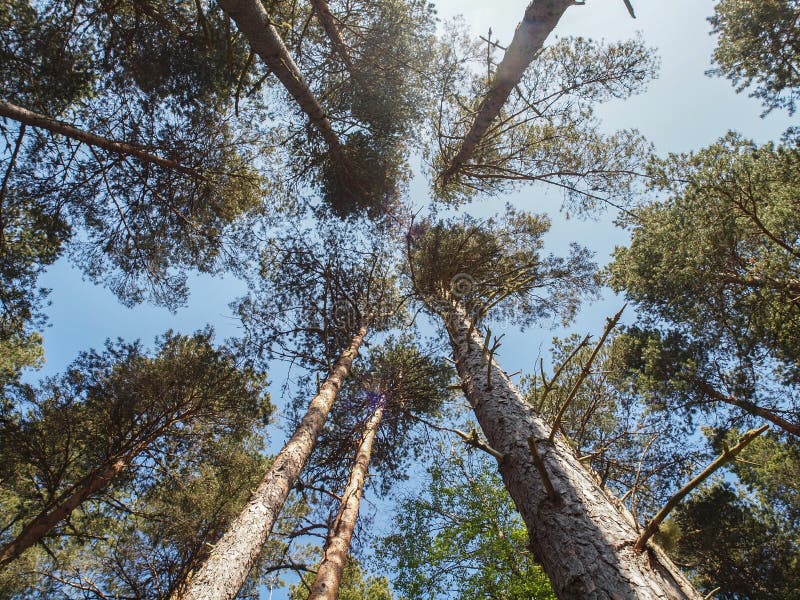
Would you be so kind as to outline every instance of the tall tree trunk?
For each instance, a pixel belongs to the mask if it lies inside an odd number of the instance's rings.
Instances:
[[[348,167],[349,163],[338,137],[322,107],[310,89],[275,28],[271,23],[265,8],[260,0],[218,0],[219,5],[235,22],[250,44],[253,51],[262,59],[297,102],[301,109],[321,134],[335,160],[346,171],[351,171]]]
[[[527,527],[533,552],[544,568],[558,597],[563,599],[600,600],[633,599],[646,600],[700,599],[701,597],[660,549],[653,545],[638,553],[633,547],[639,537],[632,516],[619,501],[603,490],[596,477],[585,468],[560,436],[548,445],[549,427],[524,400],[510,380],[494,361],[489,364],[483,337],[473,329],[465,311],[458,306],[446,319],[454,357],[464,392],[490,445],[502,454],[498,470]]]
[[[457,174],[463,164],[469,160],[478,144],[500,112],[511,92],[521,79],[525,71],[542,47],[545,40],[554,28],[567,8],[575,4],[575,0],[532,0],[526,9],[523,20],[518,25],[512,40],[498,66],[488,91],[479,108],[470,129],[462,141],[460,149],[439,176],[444,186]]]
[[[175,170],[194,177],[201,177],[200,173],[196,170],[182,165],[178,162],[160,157],[135,144],[112,140],[77,128],[72,125],[32,111],[5,101],[0,100],[0,117],[5,117],[35,128],[44,129],[110,152],[127,156],[132,156],[144,162]]]
[[[364,324],[352,339],[350,345],[340,356],[329,375],[310,404],[307,411],[291,438],[280,452],[243,509],[227,529],[198,570],[189,576],[185,586],[174,597],[181,600],[232,600],[238,594],[259,554],[289,494],[313,450],[329,413],[345,378],[349,375],[352,363],[368,330],[368,326]]]
[[[68,494],[62,495],[52,507],[43,511],[26,525],[13,541],[9,543],[0,550],[0,567],[4,567],[18,557],[25,551],[43,539],[57,524],[65,519],[86,500],[105,487],[125,469],[129,466],[132,461],[156,436],[152,435],[137,443],[132,449],[112,456],[102,465],[93,471],[71,489]]]
[[[374,440],[382,419],[384,410],[383,406],[379,405],[367,421],[347,485],[343,493],[340,508],[329,530],[324,550],[324,557],[319,566],[308,600],[337,600],[339,589],[359,511],[359,507],[368,470]]]
[[[338,26],[335,19],[330,11],[328,3],[324,0],[310,0],[316,14],[335,50],[342,60],[349,71],[352,71],[352,60],[348,49],[342,37]]]
[[[800,424],[789,421],[779,415],[773,411],[746,400],[730,395],[723,394],[707,382],[701,380],[699,383],[702,390],[710,397],[714,400],[729,404],[738,407],[752,415],[760,417],[776,425],[791,434],[800,437]]]

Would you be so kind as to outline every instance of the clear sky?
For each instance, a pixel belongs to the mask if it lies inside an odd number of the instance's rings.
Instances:
[[[624,39],[639,33],[648,45],[655,47],[662,60],[661,75],[645,93],[627,101],[609,103],[598,111],[608,130],[636,127],[647,136],[661,153],[694,150],[711,143],[732,129],[758,141],[778,140],[791,121],[785,113],[777,111],[762,120],[760,104],[743,94],[736,95],[728,80],[706,77],[714,44],[706,18],[713,12],[713,0],[633,0],[638,19],[630,19],[622,0],[587,0],[586,5],[570,7],[556,31],[558,36],[578,35],[609,40]],[[48,311],[51,325],[44,333],[47,363],[42,373],[50,375],[63,369],[80,350],[100,346],[106,338],[140,338],[149,343],[168,328],[187,333],[212,323],[221,338],[236,335],[238,324],[227,305],[244,291],[240,282],[204,277],[192,278],[190,305],[173,314],[166,310],[147,306],[125,309],[108,291],[81,280],[81,275],[62,259],[47,272],[40,283],[53,290]],[[532,187],[506,198],[480,202],[466,209],[476,214],[492,214],[508,201],[525,210],[550,213],[554,226],[548,238],[550,251],[559,252],[574,240],[594,250],[599,263],[604,264],[615,244],[625,243],[625,233],[612,226],[613,214],[596,221],[568,220],[558,213],[559,196],[540,187]],[[436,3],[442,20],[461,13],[477,34],[485,35],[491,25],[493,35],[506,45],[525,8],[525,0],[440,0]],[[540,347],[543,353],[555,331],[543,329],[520,333],[509,329],[498,359],[507,371],[530,370]],[[606,296],[605,300],[585,308],[571,329],[583,333],[600,333],[605,316],[615,313],[623,301]],[[427,183],[417,180],[410,188],[416,202],[427,195]],[[273,387],[282,383],[280,368],[273,369]],[[273,445],[282,443],[284,434],[274,433]],[[286,597],[276,591],[275,600]]]

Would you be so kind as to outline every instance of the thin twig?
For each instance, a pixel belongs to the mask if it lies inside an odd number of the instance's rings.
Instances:
[[[621,316],[627,305],[626,303],[612,318],[607,320],[606,327],[598,342],[582,369],[567,397],[558,412],[554,420],[551,432],[548,438],[548,443],[552,443],[556,433],[559,429],[561,420],[569,405],[577,394],[583,382],[588,375],[593,362],[613,328],[617,325]]]

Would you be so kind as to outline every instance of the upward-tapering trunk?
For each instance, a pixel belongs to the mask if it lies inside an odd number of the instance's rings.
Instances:
[[[343,493],[339,511],[329,530],[324,550],[324,557],[319,566],[308,600],[336,600],[349,549],[359,512],[359,507],[368,470],[374,440],[381,422],[384,410],[383,406],[379,405],[367,421],[347,485]]]
[[[352,71],[352,60],[348,49],[342,37],[338,26],[330,10],[328,3],[324,0],[310,0],[316,14],[336,52],[349,71]]]
[[[0,100],[0,117],[5,117],[34,128],[43,129],[84,143],[117,154],[134,157],[144,162],[181,172],[194,177],[202,176],[197,170],[183,165],[175,161],[158,156],[138,145],[109,139],[78,128],[72,125],[32,111],[5,101]]]
[[[454,357],[464,392],[490,445],[504,457],[497,463],[504,482],[527,527],[533,552],[544,568],[558,597],[563,599],[600,600],[634,599],[643,600],[701,599],[699,595],[670,560],[654,545],[639,553],[633,549],[638,537],[633,518],[621,503],[603,489],[595,476],[584,467],[559,435],[548,445],[550,429],[534,412],[495,361],[489,362],[482,336],[473,329],[465,311],[457,307],[446,319]]]
[[[496,119],[514,87],[519,83],[525,71],[542,47],[545,40],[552,31],[567,8],[577,3],[573,0],[532,0],[526,9],[523,20],[518,25],[512,40],[498,66],[486,95],[482,101],[471,126],[464,138],[458,151],[440,175],[441,182],[444,186],[457,174],[463,164],[469,160],[478,144],[486,133],[492,122]]]
[[[68,517],[84,502],[93,495],[104,488],[119,475],[152,440],[154,436],[150,436],[127,451],[109,457],[106,462],[94,470],[77,484],[67,493],[62,495],[54,505],[43,511],[28,523],[14,539],[0,550],[0,567],[4,567],[41,540],[59,523]]]
[[[261,0],[219,0],[220,7],[236,22],[237,26],[250,43],[252,49],[267,65],[297,102],[300,108],[321,134],[336,162],[347,171],[348,161],[338,137],[322,107],[310,89],[296,64],[292,58],[277,31],[272,24]]]
[[[185,585],[176,593],[175,598],[183,600],[231,600],[238,594],[258,556],[289,494],[313,450],[332,406],[358,352],[368,329],[365,323],[352,339],[350,345],[341,355],[311,403],[292,437],[282,449],[245,506],[216,544],[204,562],[188,579]]]

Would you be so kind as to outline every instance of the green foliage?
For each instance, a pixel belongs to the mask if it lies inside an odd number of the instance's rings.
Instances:
[[[670,521],[665,536],[679,562],[686,565],[700,586],[707,591],[719,587],[716,597],[726,599],[779,599],[784,600],[800,598],[800,538],[797,533],[800,516],[796,483],[800,469],[800,449],[796,441],[770,434],[755,440],[730,467],[745,486],[737,491],[729,483],[717,482],[695,494],[679,507]],[[716,439],[715,445],[735,439],[739,432],[732,431]]]
[[[394,586],[407,597],[415,599],[449,597],[464,598],[503,598],[509,600],[554,600],[555,596],[545,575],[528,550],[526,529],[493,467],[474,456],[466,459],[453,456],[430,468],[422,495],[404,499],[393,519],[391,534],[378,540],[375,551],[381,564],[395,575]]]
[[[327,376],[327,372],[361,327],[368,322],[371,331],[386,330],[397,322],[401,303],[396,283],[395,262],[385,238],[373,230],[374,225],[362,222],[351,223],[343,230],[343,223],[335,219],[318,219],[315,227],[293,230],[273,238],[262,253],[258,272],[251,274],[251,294],[236,302],[235,306],[248,333],[246,341],[247,351],[265,359],[282,358],[294,360]]]
[[[496,319],[511,319],[526,325],[538,319],[553,317],[569,320],[578,308],[581,298],[595,294],[594,267],[589,251],[573,243],[569,257],[542,256],[543,237],[551,225],[546,217],[516,212],[509,208],[503,216],[480,221],[467,217],[434,223],[424,222],[413,227],[409,235],[409,272],[415,292],[431,311],[446,312],[457,302],[467,309],[476,321],[488,315]]]
[[[419,430],[417,418],[434,419],[440,416],[451,396],[448,386],[454,378],[454,369],[445,359],[431,357],[432,352],[418,346],[409,334],[398,338],[390,336],[381,344],[371,347],[367,356],[354,365],[352,375],[341,389],[314,455],[313,463],[305,469],[305,480],[316,482],[330,482],[331,489],[338,489],[347,478],[354,454],[362,436],[364,424],[379,405],[385,409],[371,453],[369,484],[385,495],[405,477],[411,460],[418,458],[429,444],[429,439]],[[305,394],[299,397],[295,411],[300,412],[308,399]]]
[[[781,373],[789,381],[798,381],[800,365],[800,286],[800,249],[796,243],[800,232],[800,152],[795,148],[769,144],[759,147],[732,134],[717,144],[692,155],[671,156],[653,170],[657,185],[670,193],[670,197],[637,210],[630,222],[633,232],[630,247],[616,249],[610,271],[610,284],[616,291],[625,291],[652,323],[666,322],[705,346],[709,352],[723,354],[747,367],[763,354],[776,361]]]
[[[164,462],[148,477],[139,476],[129,493],[101,507],[93,507],[90,532],[97,538],[90,542],[72,541],[62,545],[55,557],[39,556],[38,577],[23,567],[16,566],[16,576],[27,579],[29,587],[41,594],[67,598],[83,598],[89,581],[97,596],[151,598],[162,598],[179,589],[184,577],[206,557],[213,543],[237,514],[268,466],[261,437],[245,433],[235,438],[228,436],[193,446]],[[262,565],[257,565],[243,589],[241,597],[253,597],[263,580]],[[264,560],[274,559],[275,548],[268,546],[264,553]]]
[[[38,366],[43,358],[42,337],[36,330],[42,326],[44,321],[42,311],[47,295],[46,290],[36,288],[37,279],[46,266],[54,262],[61,252],[61,244],[69,234],[69,228],[61,218],[48,213],[39,206],[34,196],[8,187],[7,177],[0,191],[0,208],[2,215],[0,222],[0,388],[17,380],[22,368]],[[21,134],[16,141],[16,148],[23,142]]]
[[[104,352],[83,352],[62,377],[47,380],[37,387],[19,385],[0,415],[0,446],[3,458],[0,464],[5,519],[2,540],[3,545],[15,537],[23,525],[40,512],[53,509],[110,463],[124,458],[129,466],[108,485],[88,498],[70,517],[49,531],[43,541],[48,547],[69,549],[73,536],[81,545],[91,543],[93,532],[115,525],[108,513],[128,504],[178,502],[176,481],[197,488],[205,469],[237,470],[227,460],[257,461],[241,473],[250,475],[264,465],[258,455],[257,433],[274,410],[264,390],[264,375],[240,366],[229,349],[212,347],[210,330],[188,337],[169,333],[158,339],[156,352],[149,356],[139,343],[108,343]],[[181,503],[201,502],[199,496],[193,501],[188,487]],[[214,496],[229,501],[230,487]],[[222,516],[211,509],[200,519]],[[163,524],[151,535],[168,534]],[[203,489],[213,495],[213,484]],[[233,481],[229,473],[217,475]],[[187,531],[183,535],[201,534]]]
[[[630,382],[629,336],[612,334],[598,352],[588,371],[566,407],[560,421],[560,430],[569,440],[577,456],[582,457],[583,464],[593,469],[602,483],[619,496],[639,519],[645,521],[657,512],[693,470],[695,461],[705,457],[694,449],[688,438],[683,414],[654,410],[654,399]],[[574,334],[566,338],[554,338],[550,361],[558,375],[545,373],[544,358],[538,367],[546,379],[532,375],[522,378],[522,389],[528,402],[551,424],[565,405],[595,347],[595,339],[583,344],[579,336]]]
[[[356,132],[349,136],[343,147],[351,167],[345,174],[339,164],[327,154],[322,157],[319,179],[322,195],[335,215],[344,218],[366,214],[374,219],[395,212],[399,204],[403,179],[404,158],[397,145],[381,148],[376,139],[360,132]]]
[[[393,596],[389,582],[386,577],[370,576],[365,576],[361,567],[355,559],[348,557],[343,573],[338,596],[339,600],[393,600]],[[302,576],[304,581],[290,586],[290,600],[307,600],[314,576],[312,573],[307,573]]]
[[[800,18],[800,3],[796,0],[720,0],[715,7],[715,13],[710,19],[714,32],[720,36],[713,58],[718,66],[711,73],[729,78],[739,91],[752,87],[751,95],[761,100],[767,111],[777,108],[786,108],[793,114],[800,95],[800,39],[798,25]]]
[[[427,80],[434,46],[435,14],[432,5],[423,0],[389,0],[376,3],[359,0],[354,2],[329,2],[330,8],[347,51],[348,59],[339,56],[313,13],[306,15],[304,8],[271,3],[268,11],[281,14],[283,20],[273,16],[273,22],[285,23],[287,31],[281,31],[315,98],[324,99],[326,115],[336,129],[349,163],[349,169],[342,169],[316,131],[311,130],[304,121],[289,118],[286,125],[289,171],[294,184],[313,183],[321,193],[322,199],[335,215],[346,217],[366,216],[376,218],[395,209],[408,177],[407,166],[410,150],[420,144],[416,134],[433,98]]]
[[[523,181],[549,183],[564,189],[569,205],[580,210],[594,209],[605,200],[630,199],[635,172],[643,170],[642,162],[649,153],[648,145],[637,131],[602,132],[594,112],[595,105],[614,98],[626,98],[642,91],[659,69],[655,53],[638,39],[607,45],[580,37],[562,39],[545,48],[528,68],[498,117],[478,143],[470,160],[449,181],[437,181],[435,191],[443,201],[462,204],[477,194],[499,195],[515,188]],[[465,37],[462,24],[450,25],[436,68],[437,93],[443,98],[433,126],[434,144],[427,148],[432,172],[441,173],[460,149],[462,140],[472,123],[480,101],[488,90],[498,58],[492,56],[496,48],[484,49]]]
[[[4,98],[68,121],[80,129],[146,148],[150,152],[180,164],[184,170],[159,167],[30,127],[24,132],[7,120],[0,127],[7,144],[3,159],[3,206],[13,218],[0,224],[13,239],[16,227],[30,227],[32,237],[46,237],[54,249],[37,255],[40,268],[54,260],[64,242],[88,277],[111,288],[125,303],[134,304],[149,298],[174,309],[186,300],[186,271],[217,272],[227,259],[223,237],[234,223],[259,209],[266,189],[264,179],[252,166],[257,154],[265,151],[262,134],[250,122],[260,110],[256,101],[248,105],[248,120],[238,120],[229,114],[236,103],[234,77],[248,57],[243,42],[229,33],[227,21],[217,8],[205,15],[200,2],[96,2],[88,0],[74,3],[57,2],[46,5],[15,2],[2,8],[6,59],[0,77]]]
[[[91,64],[92,43],[75,38],[68,25],[69,7],[59,2],[49,3],[45,6],[25,0],[6,0],[0,8],[0,97],[7,101],[25,106],[33,110],[57,116],[75,101],[89,94],[96,77]],[[4,125],[0,124],[0,131],[4,131]]]

